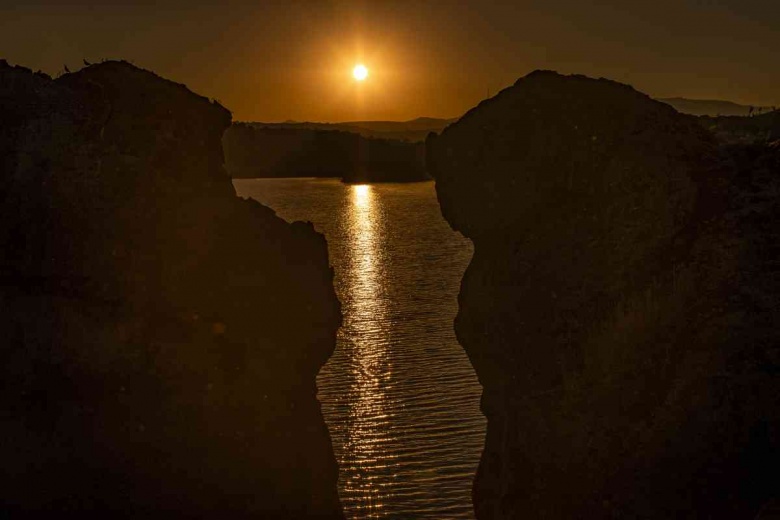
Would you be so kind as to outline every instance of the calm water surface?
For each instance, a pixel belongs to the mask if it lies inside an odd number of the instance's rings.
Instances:
[[[331,179],[254,179],[233,181],[239,195],[254,198],[274,209],[283,219],[311,221],[327,237],[337,293],[343,305],[344,320],[334,354],[318,376],[319,397],[340,467],[339,491],[347,518],[472,518],[471,487],[484,440],[485,420],[479,409],[480,386],[466,355],[454,337],[453,326],[460,280],[472,254],[471,242],[451,230],[441,216],[432,183],[359,185],[346,185]]]

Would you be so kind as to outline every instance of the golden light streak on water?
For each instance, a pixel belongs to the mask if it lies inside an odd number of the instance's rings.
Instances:
[[[352,250],[348,256],[353,259],[351,270],[353,280],[348,297],[352,304],[350,313],[346,315],[343,329],[355,329],[364,330],[369,326],[372,333],[352,342],[352,393],[358,397],[349,405],[347,435],[342,457],[358,462],[355,470],[346,474],[342,483],[345,498],[355,497],[360,499],[359,509],[363,518],[378,518],[382,508],[384,495],[374,472],[377,461],[383,457],[382,445],[385,440],[381,427],[387,423],[385,383],[390,378],[390,368],[387,349],[389,331],[382,325],[387,323],[385,301],[380,273],[378,242],[378,210],[374,207],[372,186],[367,185],[353,185],[352,189],[352,204],[347,210],[350,225],[348,229],[349,237],[347,243]]]
[[[371,196],[371,186],[367,185],[353,185],[352,187],[354,204],[356,208],[370,208]],[[370,213],[365,212],[356,219],[361,224],[370,221]]]
[[[442,217],[432,183],[351,185],[328,179],[261,179],[233,181],[240,195],[253,197],[270,206],[288,221],[309,220],[326,235],[344,320],[338,334],[336,350],[317,378],[318,393],[339,466],[339,492],[346,518],[474,520],[470,490],[484,440],[485,420],[479,410],[480,387],[464,350],[457,344],[452,325],[457,310],[457,296],[461,278],[471,256],[471,243],[452,231]]]

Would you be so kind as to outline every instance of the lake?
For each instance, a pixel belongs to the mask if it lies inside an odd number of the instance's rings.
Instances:
[[[338,334],[336,351],[317,377],[319,396],[340,469],[339,492],[347,518],[472,518],[471,487],[483,446],[486,422],[479,409],[481,389],[469,360],[455,338],[453,327],[460,281],[473,252],[471,242],[449,228],[440,213],[433,182],[401,184],[346,185],[335,179],[246,179],[233,181],[239,196],[256,198],[287,221],[308,220],[327,237],[331,262],[335,271],[335,288],[343,306],[344,322]]]

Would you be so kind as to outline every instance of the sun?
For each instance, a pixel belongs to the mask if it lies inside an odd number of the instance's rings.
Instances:
[[[364,81],[368,77],[369,73],[368,69],[362,64],[357,64],[353,69],[352,73],[355,80],[360,81]]]

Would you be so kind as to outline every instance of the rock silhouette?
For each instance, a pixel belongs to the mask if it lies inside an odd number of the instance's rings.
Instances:
[[[224,142],[227,168],[232,177],[340,177],[346,182],[406,182],[430,179],[425,171],[425,148],[423,143],[409,143],[397,140],[371,138],[348,132],[298,128],[258,127],[248,124],[233,124],[224,135]]]
[[[723,146],[696,120],[617,82],[536,71],[469,112],[455,124],[427,139],[427,159],[445,219],[474,242],[475,252],[462,283],[455,329],[483,385],[482,409],[488,420],[486,444],[474,486],[475,510],[479,519],[520,518],[752,518],[779,492],[780,390],[778,239],[780,153],[762,144]]]
[[[288,224],[256,201],[237,198],[223,166],[221,136],[232,120],[229,111],[181,86],[124,62],[103,62],[56,79],[0,62],[0,164],[2,168],[0,229],[2,421],[0,509],[9,517],[60,517],[65,513],[128,517],[235,518],[342,517],[336,489],[337,467],[316,396],[315,376],[332,351],[341,317],[324,238],[307,223]]]

